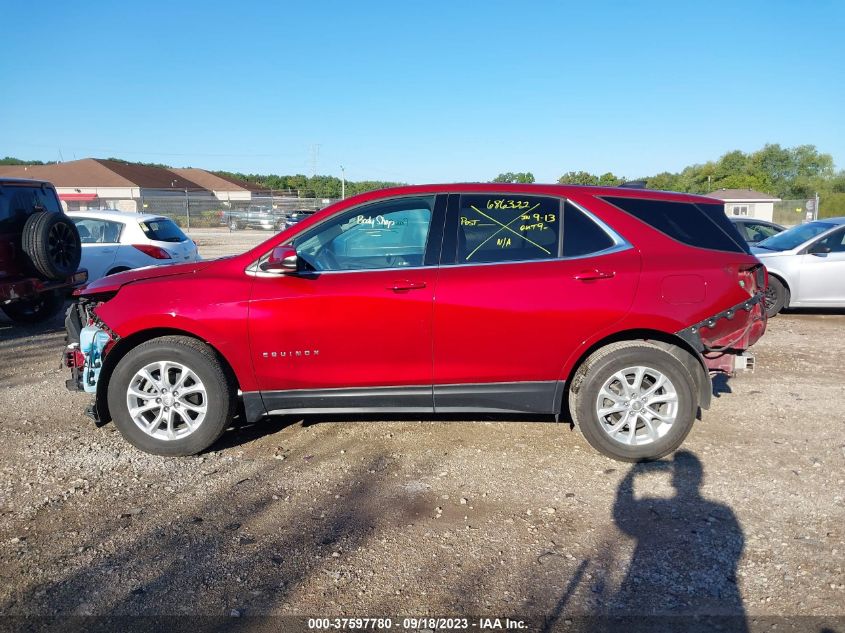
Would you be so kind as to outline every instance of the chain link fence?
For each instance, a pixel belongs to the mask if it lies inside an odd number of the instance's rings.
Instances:
[[[171,190],[163,190],[159,192],[146,190],[140,199],[108,199],[107,207],[122,210],[135,210],[140,213],[148,213],[168,217],[184,228],[206,228],[227,227],[235,218],[262,219],[261,225],[266,225],[268,221],[275,227],[292,214],[299,211],[316,211],[337,201],[332,199],[272,194],[253,194],[247,198],[222,200],[208,191],[193,191],[175,192]],[[240,222],[238,228],[252,225],[252,222]]]
[[[789,227],[813,220],[815,217],[813,210],[814,199],[787,199],[774,203],[773,212],[773,222]],[[808,203],[812,203],[809,210]]]

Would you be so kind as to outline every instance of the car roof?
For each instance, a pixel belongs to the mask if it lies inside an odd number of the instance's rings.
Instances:
[[[837,225],[845,224],[845,216],[839,216],[841,217],[827,218],[820,218],[814,221],[820,222]]]
[[[403,195],[445,193],[515,193],[529,195],[546,195],[565,196],[571,193],[587,194],[598,197],[606,196],[613,197],[639,198],[724,205],[724,201],[695,194],[640,188],[538,183],[526,184],[479,182],[471,183],[449,183],[399,186],[371,191],[346,198],[346,201],[355,200],[370,200]]]
[[[65,214],[71,217],[88,217],[94,219],[117,221],[125,223],[130,222],[140,222],[169,219],[163,216],[154,214],[127,212],[106,209],[105,210],[72,211]]]
[[[0,186],[4,185],[4,184],[21,185],[40,186],[44,185],[48,186],[53,187],[52,183],[46,181],[40,180],[28,179],[5,177],[0,177]]]

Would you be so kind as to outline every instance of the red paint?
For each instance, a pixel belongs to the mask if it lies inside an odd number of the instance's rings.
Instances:
[[[587,349],[607,337],[629,331],[652,330],[672,335],[749,299],[759,290],[750,269],[760,264],[754,256],[694,248],[678,243],[597,197],[603,195],[713,202],[696,196],[652,191],[542,185],[471,184],[414,186],[373,192],[345,200],[306,219],[243,254],[228,258],[125,272],[96,281],[78,294],[118,293],[95,310],[100,318],[123,339],[153,328],[186,332],[209,342],[229,361],[243,391],[566,379]],[[462,191],[565,196],[598,216],[632,244],[634,248],[596,257],[550,261],[293,275],[263,276],[245,272],[261,257],[332,214],[366,202],[388,197]],[[765,330],[765,317],[758,306],[700,331],[711,346],[736,339],[741,350],[753,344]],[[699,279],[687,293],[678,279]],[[666,288],[681,301],[667,301]]]

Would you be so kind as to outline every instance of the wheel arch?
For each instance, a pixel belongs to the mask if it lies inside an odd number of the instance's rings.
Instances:
[[[153,328],[142,330],[117,341],[104,358],[97,386],[95,401],[98,421],[103,425],[111,420],[107,399],[108,384],[114,369],[123,357],[139,345],[153,339],[168,336],[182,336],[194,339],[203,343],[213,350],[225,372],[234,385],[240,389],[240,384],[229,360],[210,342],[192,332],[175,328]]]
[[[566,374],[565,383],[561,405],[561,411],[564,415],[564,419],[572,420],[568,402],[572,379],[587,359],[596,351],[613,343],[625,341],[646,341],[654,343],[671,353],[673,348],[687,353],[674,354],[687,368],[696,383],[700,408],[709,409],[712,397],[712,384],[708,370],[700,353],[689,344],[677,335],[658,330],[646,329],[631,329],[617,332],[606,336],[583,348]]]
[[[767,269],[767,276],[775,278],[783,285],[786,291],[786,295],[783,308],[788,308],[792,293],[792,289],[789,282],[784,274],[778,271],[772,271]]]

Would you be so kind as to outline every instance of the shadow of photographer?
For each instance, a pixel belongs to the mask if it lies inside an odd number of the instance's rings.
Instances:
[[[605,606],[612,615],[645,616],[645,622],[652,616],[681,616],[686,618],[722,620],[733,631],[747,631],[744,605],[737,582],[737,567],[744,548],[744,536],[739,521],[729,506],[705,498],[700,494],[705,472],[700,461],[691,451],[677,451],[673,459],[634,465],[619,485],[613,509],[615,525],[636,542],[628,567],[614,595],[605,600]],[[667,498],[635,495],[636,480],[647,473],[670,473],[674,495]]]

